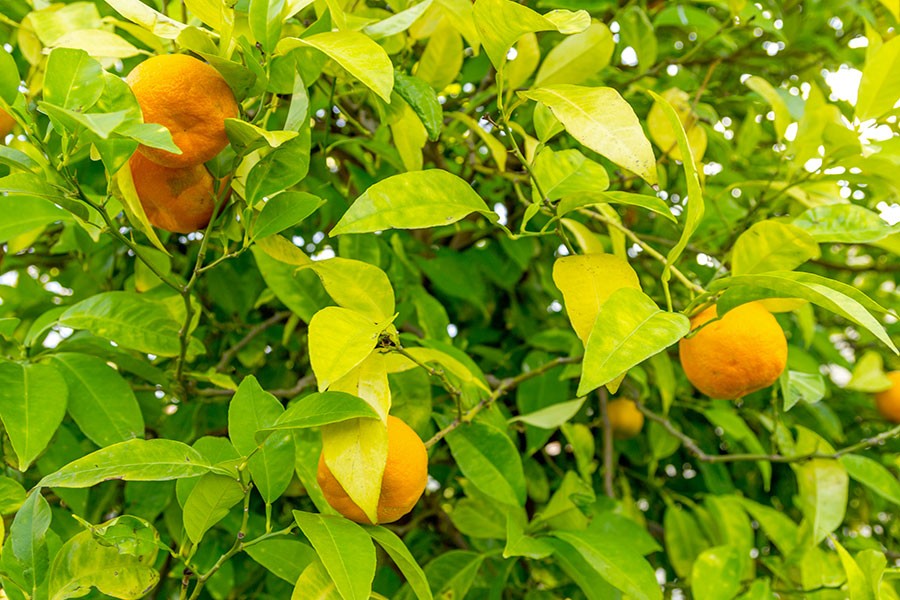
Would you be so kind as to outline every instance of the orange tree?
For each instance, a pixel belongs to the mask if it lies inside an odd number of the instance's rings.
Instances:
[[[0,411],[2,442],[0,583],[6,598],[564,599],[899,598],[900,398],[897,375],[900,161],[898,0],[529,1],[155,0],[64,1],[3,0],[0,21],[0,193]]]

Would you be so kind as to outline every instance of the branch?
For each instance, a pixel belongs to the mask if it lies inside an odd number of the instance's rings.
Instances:
[[[221,357],[215,368],[218,373],[224,371],[236,354],[250,343],[256,337],[261,333],[270,327],[288,318],[292,313],[289,311],[281,311],[251,328],[245,336],[233,346],[224,352]]]
[[[579,213],[613,227],[619,230],[651,256],[669,268],[673,275],[686,286],[693,291],[701,294],[706,293],[705,289],[688,278],[676,267],[668,262],[667,258],[647,244],[630,229],[620,223],[601,214],[595,211],[584,209],[578,209]]]
[[[482,400],[464,414],[459,416],[438,432],[425,443],[426,448],[430,448],[452,431],[464,423],[470,423],[480,411],[490,406],[500,398],[523,382],[543,374],[557,366],[580,363],[583,357],[560,357],[515,377],[503,379],[490,395]]]
[[[900,425],[830,453],[815,452],[790,456],[779,454],[757,454],[745,453],[721,454],[709,454],[702,450],[696,440],[688,436],[678,429],[674,425],[669,419],[652,411],[640,402],[636,402],[638,409],[649,419],[658,423],[669,433],[678,439],[686,450],[701,462],[712,463],[747,462],[766,461],[772,463],[788,463],[803,462],[814,459],[838,460],[844,455],[869,448],[900,436]]]

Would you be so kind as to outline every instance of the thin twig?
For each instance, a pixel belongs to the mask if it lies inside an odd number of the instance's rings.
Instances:
[[[667,258],[645,242],[636,234],[632,230],[596,211],[584,209],[578,209],[579,213],[601,222],[607,225],[612,226],[621,231],[624,235],[630,239],[649,255],[660,262],[665,266],[668,266],[673,275],[686,286],[693,291],[701,294],[707,292],[703,287],[687,278],[678,268],[668,262]]]
[[[224,371],[236,355],[241,350],[245,347],[256,337],[261,333],[270,327],[288,318],[292,313],[289,311],[281,311],[251,328],[245,336],[233,346],[224,352],[221,357],[215,368],[218,373]]]
[[[669,433],[680,441],[685,449],[701,462],[712,463],[747,462],[765,461],[772,463],[788,463],[803,462],[815,459],[837,460],[843,456],[851,453],[878,445],[888,440],[900,437],[900,425],[830,453],[814,452],[790,456],[778,454],[746,453],[724,454],[709,454],[702,450],[695,440],[681,431],[667,418],[654,412],[641,403],[636,401],[637,408],[649,419],[658,423]]]
[[[579,363],[583,357],[560,357],[515,377],[503,379],[490,395],[482,400],[464,414],[459,416],[438,432],[425,443],[426,448],[430,448],[462,424],[471,422],[476,415],[523,382],[541,375],[558,366]]]

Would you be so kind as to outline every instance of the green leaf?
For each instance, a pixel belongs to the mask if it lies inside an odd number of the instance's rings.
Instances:
[[[45,540],[52,518],[51,510],[49,505],[42,495],[40,489],[34,489],[16,514],[11,525],[9,540],[12,552],[15,556],[27,569],[28,584],[34,589],[43,581],[47,574],[49,566],[49,559],[47,546]]]
[[[659,197],[620,191],[610,191],[608,192],[593,192],[586,195],[571,196],[560,201],[557,207],[557,216],[562,216],[579,208],[605,203],[610,204],[621,204],[629,206],[636,206],[650,211],[676,224],[678,220],[672,213],[668,204]]]
[[[782,555],[789,556],[797,546],[799,529],[798,525],[781,511],[745,498],[737,498],[742,506],[749,515],[760,524],[761,529],[774,544]]]
[[[615,89],[607,87],[584,87],[565,84],[518,92],[519,96],[543,103],[564,126],[571,136],[590,149],[604,156],[621,167],[633,172],[652,185],[659,183],[653,150],[632,108]]]
[[[691,576],[693,597],[697,600],[731,600],[736,597],[742,587],[741,579],[746,559],[741,549],[733,546],[717,546],[703,551],[694,563]]]
[[[21,79],[15,60],[10,52],[2,52],[0,55],[0,97],[8,104],[12,105],[18,93],[18,89]]]
[[[556,429],[576,415],[584,403],[586,398],[580,398],[574,400],[558,403],[525,415],[520,415],[509,419],[509,423],[518,422],[523,422],[530,425],[544,429]]]
[[[427,131],[429,140],[436,141],[440,136],[443,123],[443,109],[433,88],[426,82],[420,78],[395,71],[394,78],[394,90],[413,110],[420,120]],[[430,4],[431,0],[426,0],[414,6],[417,7]]]
[[[270,538],[249,546],[245,546],[245,552],[255,561],[283,580],[289,583],[295,583],[307,567],[317,560],[316,554],[312,547],[298,540],[288,539]]]
[[[367,532],[382,548],[388,554],[399,569],[419,600],[432,600],[433,597],[425,574],[403,542],[398,536],[387,528],[370,526],[365,528]]]
[[[98,293],[70,307],[59,319],[59,325],[76,329],[86,329],[95,335],[111,340],[124,347],[161,356],[178,356],[181,350],[179,336],[183,323],[176,319],[166,305],[135,293],[120,291]],[[192,352],[196,353],[200,342],[191,339]]]
[[[678,576],[684,579],[689,578],[696,559],[708,545],[706,538],[697,520],[688,509],[675,505],[671,505],[666,508],[663,521],[665,549],[669,560]]]
[[[224,518],[232,507],[243,499],[244,493],[240,483],[231,477],[212,473],[208,473],[200,477],[187,499],[183,508],[183,521],[185,530],[193,544],[199,543],[207,531]]]
[[[608,65],[615,49],[615,42],[612,34],[606,25],[600,22],[593,22],[588,28],[563,40],[549,51],[542,62],[535,79],[534,87],[543,87],[556,84],[581,84],[587,82]]]
[[[294,403],[278,417],[272,425],[260,428],[257,439],[265,437],[265,433],[275,431],[302,429],[321,426],[356,418],[364,418],[375,419],[381,417],[370,404],[358,397],[347,393],[335,391],[313,393],[304,397]]]
[[[334,582],[322,562],[315,560],[304,569],[297,581],[290,600],[305,600],[310,597],[319,600],[346,600],[338,591]]]
[[[587,158],[577,149],[554,151],[548,148],[543,148],[534,159],[532,168],[533,174],[545,196],[546,200],[552,201],[573,196],[579,197],[587,194],[593,195],[608,189],[609,179],[605,169],[597,163]],[[556,213],[560,216],[574,209],[562,210],[563,202]],[[542,201],[535,188],[534,194],[537,204]],[[578,198],[579,203],[584,201]]]
[[[330,31],[303,38],[284,38],[278,45],[278,53],[285,53],[292,49],[305,46],[316,48],[335,61],[348,72],[378,95],[385,102],[390,103],[390,98],[394,83],[394,70],[392,62],[384,49],[364,34],[353,31]]]
[[[311,136],[309,127],[301,127],[298,136],[284,143],[267,154],[254,165],[247,176],[245,188],[247,200],[254,204],[264,197],[273,195],[290,188],[305,178],[308,172],[311,155]]]
[[[380,333],[385,329],[386,324],[372,319],[355,311],[338,307],[326,307],[315,314],[309,324],[309,342],[310,362],[318,384],[319,391],[324,391],[333,383],[348,373],[368,356],[376,346]]]
[[[785,369],[780,378],[782,391],[784,399],[784,412],[788,411],[801,401],[812,405],[825,397],[826,387],[824,379],[820,373],[805,373]]]
[[[375,572],[376,556],[372,540],[362,527],[342,517],[309,513],[295,510],[293,514],[297,523],[304,534],[309,540],[340,594],[346,600],[368,600]]]
[[[256,440],[256,431],[274,425],[285,410],[276,398],[261,388],[255,377],[251,375],[244,379],[229,404],[228,417],[228,426],[229,436],[236,450],[244,457],[250,456],[249,461],[250,474],[262,497],[267,503],[271,503],[284,493],[290,483],[295,450],[292,437],[289,432],[282,432],[269,436],[259,445]]]
[[[702,220],[705,210],[705,205],[693,150],[678,113],[669,101],[662,96],[652,91],[648,91],[649,95],[653,98],[668,120],[673,131],[682,157],[687,190],[687,203],[686,216],[683,231],[677,243],[668,253],[666,259],[666,265],[663,271],[662,279],[665,286],[671,276],[670,266],[676,263]]]
[[[792,270],[810,259],[818,258],[820,254],[819,246],[814,238],[798,226],[771,220],[756,223],[738,237],[732,252],[732,272],[736,275],[763,273],[771,271]]]
[[[750,301],[768,298],[801,298],[809,301],[865,328],[897,354],[898,350],[882,325],[867,309],[882,312],[886,311],[853,286],[810,273],[777,271],[765,274],[753,275],[741,275],[721,279],[709,285],[709,291],[725,291],[717,303],[718,313],[720,317],[736,306]]]
[[[473,11],[474,21],[485,50],[491,62],[498,71],[502,70],[506,62],[507,53],[516,41],[526,33],[553,30],[569,34],[585,30],[590,24],[590,15],[585,11],[572,12],[565,10],[557,10],[541,15],[525,6],[509,0],[476,0]]]
[[[299,136],[299,132],[282,130],[270,131],[236,118],[227,118],[225,122],[225,129],[229,140],[238,155],[244,156],[262,148],[276,149]]]
[[[364,33],[375,40],[381,39],[401,33],[407,30],[424,15],[432,3],[432,0],[424,0],[392,15],[378,22],[366,26],[363,30]]]
[[[336,257],[326,260],[311,262],[301,266],[300,269],[309,268],[318,275],[326,291],[339,306],[369,317],[372,321],[387,322],[391,320],[395,311],[394,291],[386,273],[376,266],[357,260]]]
[[[469,184],[457,176],[439,169],[433,169],[390,176],[374,184],[358,197],[331,232],[331,236],[352,233],[365,233],[393,228],[417,229],[451,224],[474,212],[481,213],[496,222],[497,216],[487,206]]]
[[[900,82],[895,75],[900,67],[900,40],[895,38],[883,44],[867,61],[862,73],[855,110],[855,116],[861,121],[879,117],[891,110],[900,97]]]
[[[596,569],[583,557],[581,553],[572,546],[564,541],[552,538],[543,539],[553,550],[553,557],[562,569],[580,588],[588,600],[608,600],[620,597],[620,593],[606,581]]]
[[[0,197],[0,211],[9,217],[3,219],[0,223],[0,243],[5,243],[17,236],[46,226],[54,222],[67,218],[67,213],[49,200],[42,198],[30,196],[10,195]],[[0,178],[0,187],[8,190],[7,183],[9,177]]]
[[[475,552],[458,550],[451,550],[436,557],[426,565],[424,571],[431,588],[433,597],[442,598],[465,598],[474,582],[485,557]],[[411,596],[407,594],[400,597],[405,600]]]
[[[590,254],[560,257],[554,263],[552,275],[554,284],[562,292],[567,313],[573,328],[581,341],[586,344],[603,306],[614,293],[622,288],[640,289],[640,281],[635,271],[625,259],[611,254],[589,253]]]
[[[774,87],[767,81],[763,78],[758,76],[751,76],[744,81],[746,86],[760,95],[771,107],[775,114],[775,129],[778,140],[783,138],[786,130],[792,120],[787,104],[784,99]]]
[[[641,291],[630,288],[622,288],[613,293],[600,310],[586,345],[581,377],[577,395],[582,396],[599,387],[608,383],[643,361],[676,343],[690,331],[690,320],[680,313],[668,313],[659,309],[653,301]]]
[[[83,531],[67,541],[56,555],[51,571],[49,588],[51,600],[82,597],[93,587],[103,594],[116,598],[136,599],[142,597],[159,582],[159,574],[153,567],[158,548],[153,544],[152,549],[140,554],[121,553],[117,547],[105,545],[94,538],[91,531]]]
[[[285,0],[251,0],[249,4],[248,19],[251,32],[256,40],[265,52],[271,53],[280,39],[285,10]]]
[[[895,504],[900,505],[900,481],[890,471],[877,461],[858,454],[846,454],[839,459],[851,478],[862,484],[878,495]]]
[[[900,231],[900,225],[891,226],[876,213],[863,207],[852,204],[834,204],[814,207],[804,212],[793,221],[793,225],[807,231],[817,242],[868,243],[876,242]]]
[[[21,364],[0,360],[0,416],[18,461],[18,468],[24,472],[47,446],[62,421],[66,410],[68,391],[65,381],[57,369],[47,364]]]
[[[104,89],[103,70],[100,63],[90,57],[86,51],[64,48],[56,48],[50,52],[43,82],[43,98],[45,102],[76,111],[85,112],[95,104],[102,94]]]
[[[84,354],[61,353],[53,355],[53,363],[62,375],[69,390],[68,411],[79,427],[91,441],[102,447],[144,435],[144,422],[140,407],[130,385],[111,367],[102,359]]]
[[[458,427],[445,437],[453,457],[463,474],[483,493],[500,502],[520,506],[524,505],[526,494],[524,472],[519,452],[508,436],[494,427],[481,422],[474,422]],[[443,427],[447,424],[439,422]]]
[[[861,568],[846,549],[839,542],[836,537],[832,536],[830,541],[833,543],[838,554],[847,577],[847,585],[850,600],[877,600],[880,596],[879,590],[873,590]]]
[[[253,239],[261,238],[275,234],[297,225],[312,214],[326,202],[319,197],[306,192],[289,191],[277,194],[266,202],[253,226]]]
[[[858,358],[853,370],[852,377],[845,387],[846,389],[870,393],[875,393],[887,390],[892,387],[892,383],[889,377],[885,374],[884,369],[882,356],[877,352],[869,350],[864,352],[860,358]]]
[[[282,260],[283,251],[288,250],[295,254],[302,255],[303,261],[309,260],[299,249],[290,242],[279,236],[272,236],[258,240],[251,248],[258,269],[270,291],[286,306],[302,320],[308,323],[317,311],[329,302],[314,273],[306,271],[296,272],[296,265]]]
[[[42,487],[83,488],[93,486],[104,481],[114,480],[137,481],[165,481],[202,475],[214,469],[200,453],[183,443],[174,440],[156,439],[147,440],[135,439],[109,446],[89,454],[70,463],[41,479],[38,485]]]
[[[842,462],[824,458],[818,458],[803,462],[790,464],[797,479],[799,491],[796,504],[804,516],[802,527],[803,534],[810,545],[817,545],[842,524],[846,512],[848,495],[848,473]],[[799,455],[810,453],[834,454],[834,450],[825,440],[815,433],[803,427],[797,427],[798,433],[795,449]]]
[[[55,124],[62,129],[71,132],[77,132],[83,128],[103,140],[108,139],[112,133],[122,125],[128,116],[128,111],[119,111],[112,113],[82,113],[76,110],[70,110],[45,102],[39,102],[38,107],[41,112],[48,115]]]
[[[652,567],[638,552],[631,548],[628,540],[616,539],[596,529],[589,529],[581,531],[571,531],[559,530],[551,532],[553,536],[567,543],[577,550],[585,561],[608,582],[635,600],[662,600],[662,594]]]
[[[0,476],[0,515],[6,515],[16,512],[21,506],[25,500],[26,496],[25,490],[20,483],[15,480],[8,477]]]

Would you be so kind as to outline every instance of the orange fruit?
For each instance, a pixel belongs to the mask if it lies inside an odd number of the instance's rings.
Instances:
[[[644,423],[644,415],[639,411],[635,402],[627,399],[618,399],[608,403],[607,410],[608,416],[614,436],[618,439],[625,439],[633,437],[640,433]]]
[[[758,302],[751,302],[737,307],[726,314],[722,319],[709,323],[692,336],[681,340],[679,346],[681,364],[688,379],[701,392],[715,399],[737,399],[773,384],[785,368],[787,359],[787,341],[775,317]],[[716,307],[712,306],[692,318],[692,331],[718,317]]]
[[[143,146],[138,149],[148,158],[162,165],[173,168],[193,166],[209,161],[229,143],[225,131],[225,118],[238,118],[238,106],[232,91],[223,77],[209,64],[187,55],[174,54],[154,56],[135,67],[126,78],[141,108],[145,122],[163,125],[170,131],[174,142],[182,151],[181,155]]]
[[[212,217],[216,202],[214,179],[202,163],[192,167],[173,169],[157,164],[136,151],[129,161],[136,191],[149,221],[155,226],[171,232],[186,233],[205,228]]]
[[[878,410],[883,417],[894,423],[900,423],[900,371],[893,371],[886,374],[893,386],[875,395],[876,405]]]
[[[377,510],[378,523],[388,523],[393,522],[410,512],[424,491],[427,480],[427,454],[424,444],[414,430],[401,420],[389,415],[387,424],[388,440],[388,453]],[[317,480],[325,498],[332,507],[345,517],[359,523],[372,524],[369,519],[347,494],[325,463],[324,455],[320,455],[317,474]]]
[[[0,142],[2,142],[5,137],[14,130],[16,123],[12,116],[4,110],[0,108]]]

